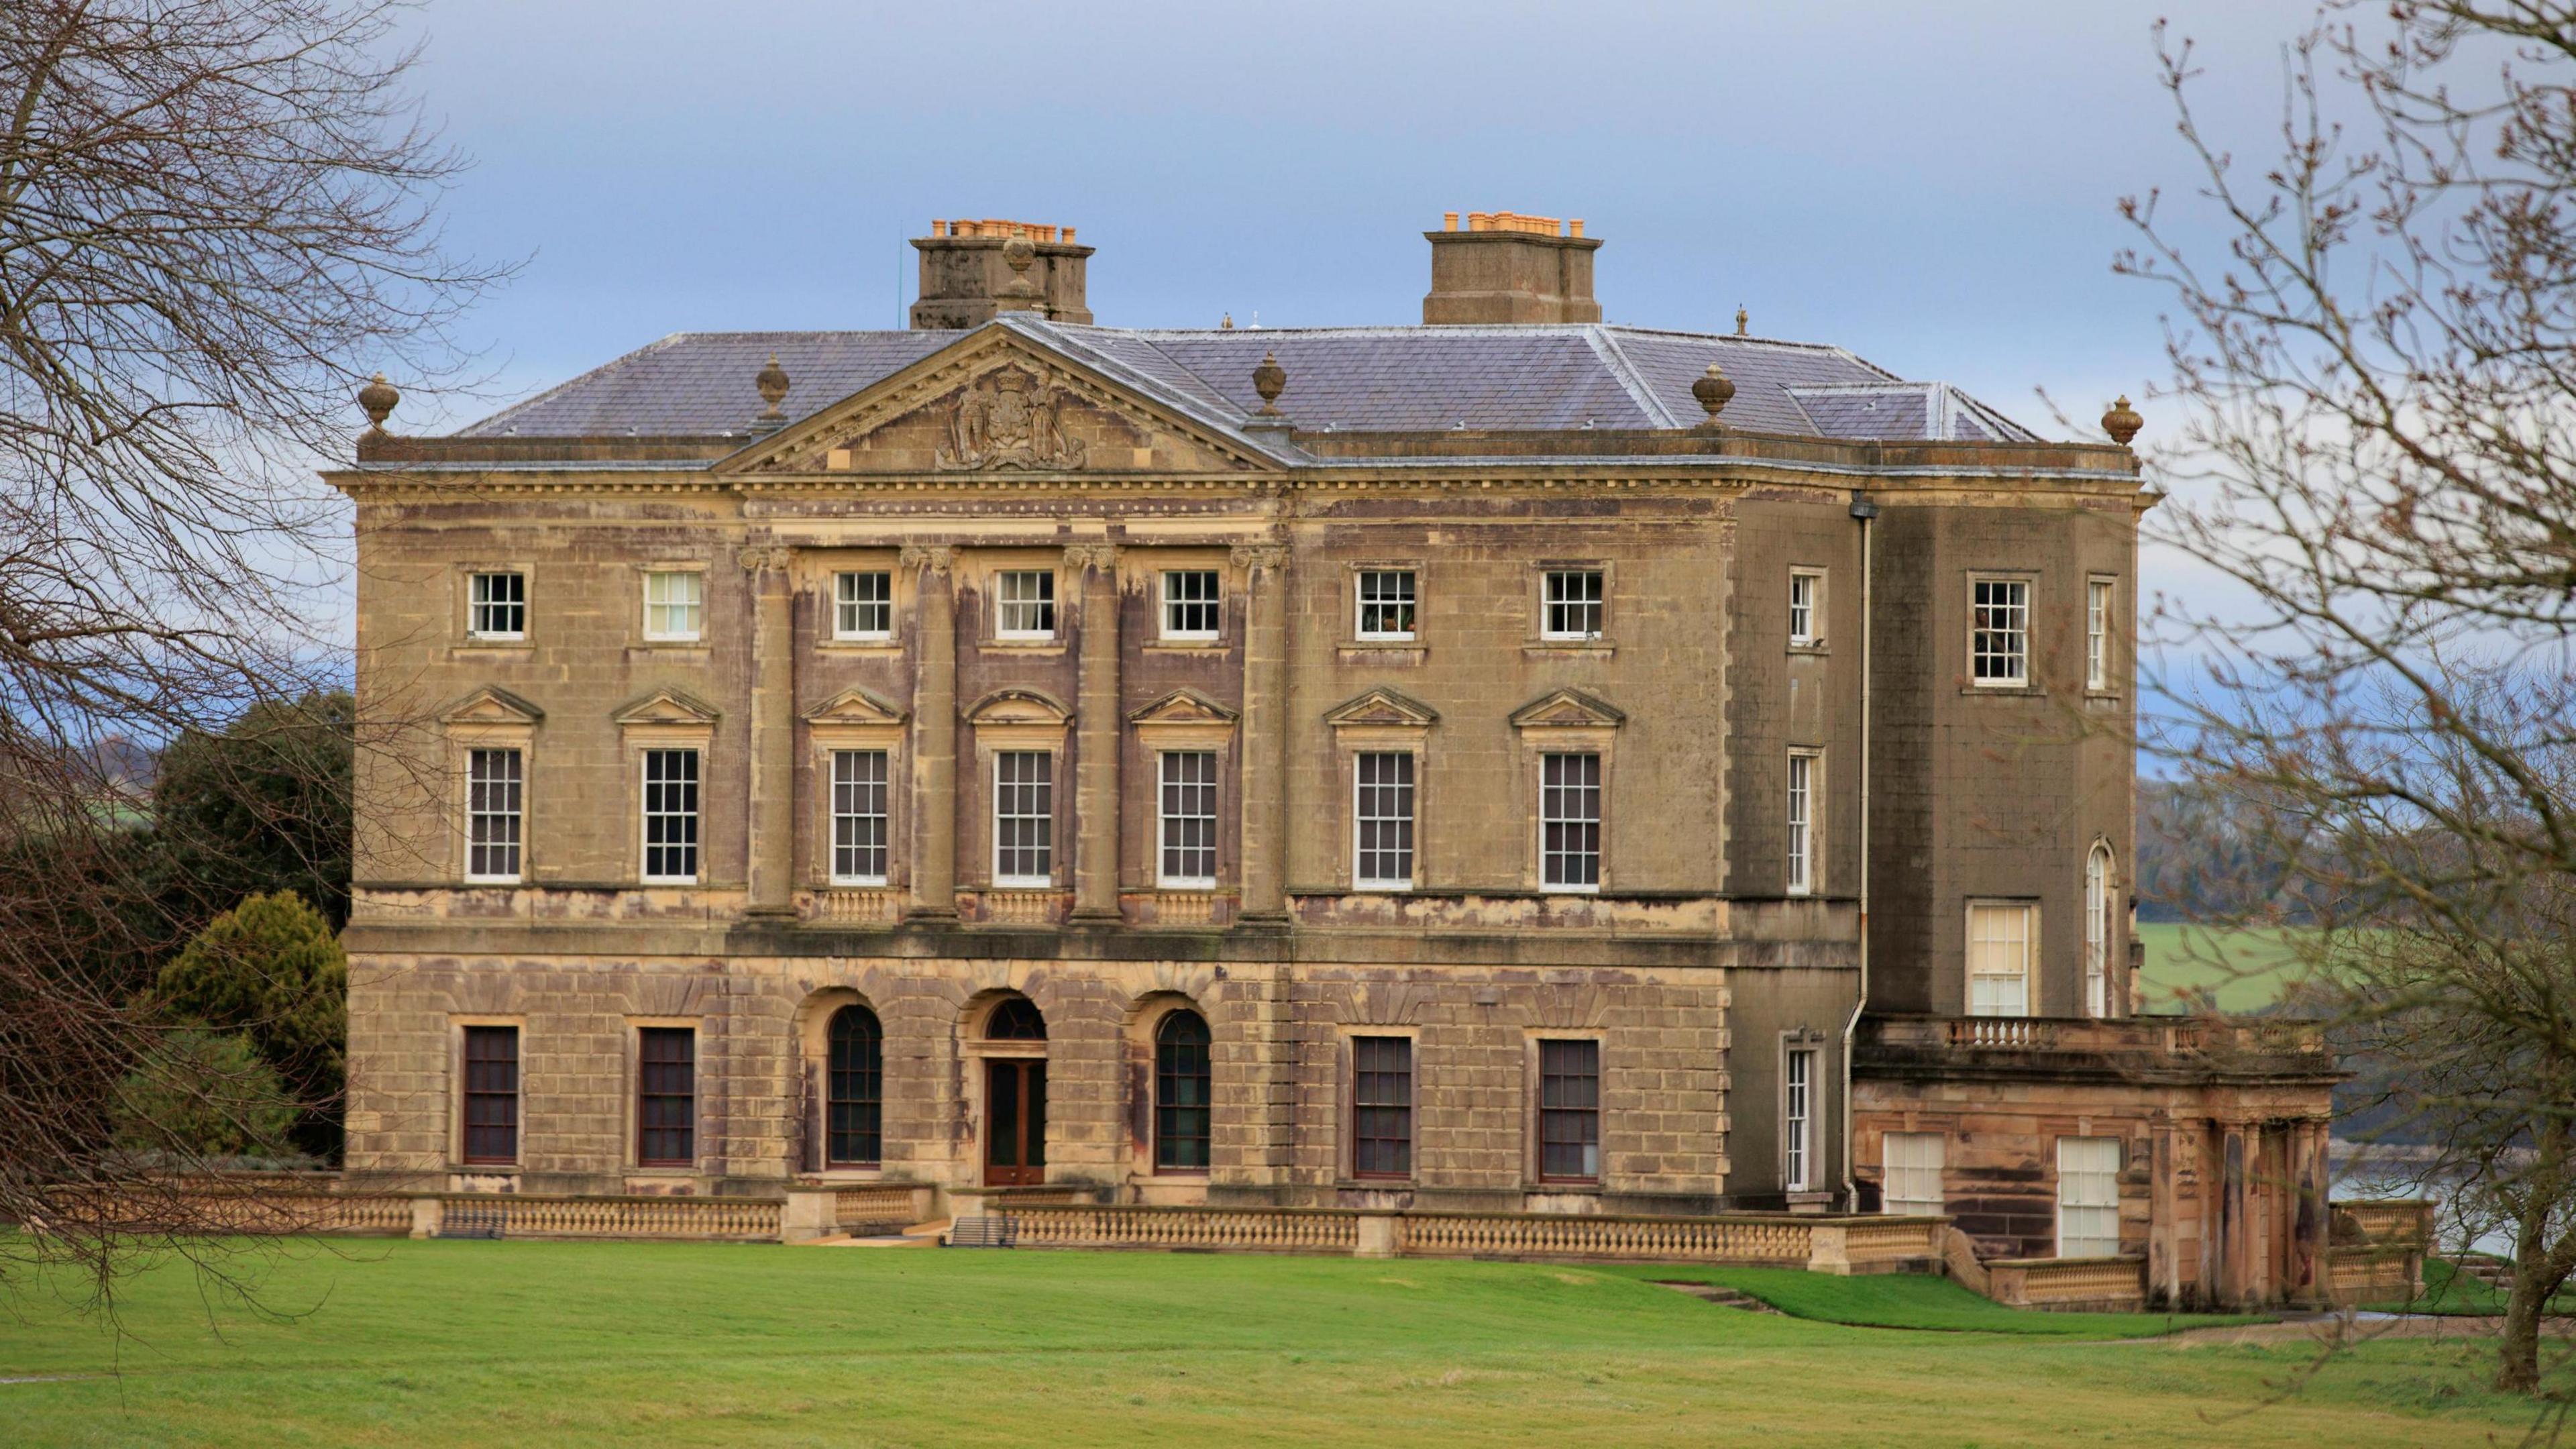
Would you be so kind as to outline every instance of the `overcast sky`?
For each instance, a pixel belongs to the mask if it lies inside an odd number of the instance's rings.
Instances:
[[[1907,377],[1948,379],[2053,435],[2032,390],[2043,385],[2083,416],[2160,374],[2159,295],[2110,273],[2122,194],[2192,183],[2155,70],[2150,27],[2160,14],[2203,43],[2210,124],[2262,148],[2279,114],[2280,46],[2310,13],[2306,1],[1905,4],[1400,3],[1085,4],[927,0],[904,3],[429,0],[418,20],[429,48],[418,84],[450,138],[478,161],[448,206],[451,239],[482,257],[526,256],[526,272],[471,321],[497,372],[491,400],[458,403],[470,417],[676,330],[893,327],[912,292],[912,238],[935,216],[996,216],[1076,227],[1091,246],[1090,306],[1107,325],[1344,324],[1416,323],[1429,269],[1422,233],[1453,208],[1581,216],[1599,238],[1598,293],[1610,321],[1724,331],[1742,302],[1758,335],[1838,343]]]

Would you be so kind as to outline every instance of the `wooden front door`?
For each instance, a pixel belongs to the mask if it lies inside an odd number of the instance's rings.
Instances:
[[[988,1059],[986,1071],[986,1158],[984,1182],[989,1186],[1035,1185],[1045,1181],[1046,1064],[1043,1059]]]

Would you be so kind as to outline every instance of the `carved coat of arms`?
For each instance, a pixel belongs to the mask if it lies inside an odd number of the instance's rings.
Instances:
[[[938,466],[945,470],[1027,469],[1068,470],[1083,467],[1086,445],[1063,434],[1064,388],[1018,368],[1003,367],[987,373],[966,386],[953,405],[948,420],[949,443],[937,451]]]

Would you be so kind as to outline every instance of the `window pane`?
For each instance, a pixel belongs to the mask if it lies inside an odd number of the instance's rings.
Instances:
[[[1052,637],[1055,625],[1053,588],[1054,576],[1050,570],[1019,570],[1002,572],[998,577],[999,599],[998,634],[1002,637]]]
[[[1810,574],[1791,574],[1790,581],[1789,636],[1792,643],[1810,643],[1815,635],[1815,597],[1817,578]]]
[[[1598,886],[1600,863],[1600,823],[1599,756],[1594,754],[1550,754],[1542,756],[1541,825],[1542,881],[1547,886],[1562,888],[1592,888]]]
[[[2067,1138],[2057,1139],[2059,1223],[2058,1256],[2065,1257],[2113,1256],[2120,1251],[2118,1175],[2120,1167],[2120,1141],[2115,1138]]]
[[[1408,570],[1369,570],[1357,575],[1358,635],[1363,638],[1408,639],[1414,636],[1416,603],[1415,574]]]
[[[1204,1170],[1208,1167],[1212,1100],[1211,1035],[1205,1020],[1194,1011],[1180,1010],[1166,1015],[1156,1034],[1156,1113],[1155,1160],[1157,1168],[1171,1170]]]
[[[1162,573],[1163,607],[1162,636],[1171,639],[1213,639],[1219,636],[1219,574],[1213,570],[1175,570]]]
[[[1545,1179],[1596,1180],[1600,1174],[1599,1043],[1589,1040],[1571,1041],[1540,1041],[1540,1104],[1541,1174]]]
[[[835,1012],[828,1029],[826,1162],[831,1165],[864,1165],[877,1163],[881,1156],[882,1073],[882,1032],[877,1016],[865,1006],[848,1005]]]
[[[1354,1173],[1363,1176],[1408,1176],[1411,1169],[1411,1042],[1410,1038],[1362,1037],[1353,1039]]]
[[[522,754],[515,749],[476,749],[469,752],[466,875],[472,881],[516,882],[521,872],[522,821]]]
[[[518,1028],[509,1026],[470,1026],[464,1029],[464,1076],[465,1162],[512,1163],[518,1156],[519,1090]]]
[[[2109,688],[2111,585],[2104,581],[2090,581],[2087,591],[2087,683],[2089,688],[2104,689]]]
[[[1811,889],[1813,872],[1811,828],[1813,757],[1794,754],[1788,757],[1787,841],[1788,849],[1787,889],[1790,894],[1805,894]]]
[[[525,576],[518,573],[479,573],[471,576],[469,631],[478,637],[517,638],[524,635],[526,624]]]
[[[639,1029],[638,1119],[640,1164],[660,1166],[694,1164],[694,1033],[693,1029],[648,1027]]]
[[[1943,1180],[1945,1145],[1942,1134],[1889,1132],[1883,1137],[1883,1212],[1896,1215],[1938,1215],[1946,1212],[1946,1198]]]
[[[1545,616],[1543,632],[1549,638],[1595,638],[1601,633],[1603,574],[1598,570],[1548,571],[1545,578]]]
[[[1160,809],[1160,881],[1166,885],[1213,886],[1216,876],[1216,755],[1212,752],[1166,752],[1161,755]]]
[[[1785,1054],[1783,1142],[1784,1146],[1784,1188],[1791,1192],[1807,1189],[1813,1156],[1813,1094],[1816,1083],[1815,1063],[1818,1053],[1809,1049],[1792,1049]]]
[[[2036,906],[2020,903],[1974,903],[1969,910],[1968,929],[1969,1013],[1976,1016],[2028,1016],[2029,947],[2035,935]]]
[[[1045,752],[1003,752],[996,755],[995,820],[995,875],[998,884],[1044,886],[1050,881],[1052,865],[1052,754]]]
[[[834,634],[844,638],[883,638],[891,632],[891,574],[881,571],[843,572],[836,576]]]
[[[694,750],[647,750],[643,765],[644,878],[655,881],[692,882],[698,874],[699,754]]]
[[[649,637],[660,639],[688,639],[698,637],[701,631],[703,604],[703,575],[696,572],[663,571],[646,573],[646,632]]]
[[[1414,865],[1415,758],[1411,753],[1371,752],[1357,755],[1355,763],[1355,882],[1361,886],[1411,888]]]
[[[832,874],[835,882],[868,885],[885,884],[888,866],[887,757],[886,751],[834,751],[832,782],[833,851]]]
[[[2028,583],[2020,580],[1978,580],[1973,584],[1974,620],[1973,658],[1974,678],[1979,683],[2024,683],[2027,678]]]

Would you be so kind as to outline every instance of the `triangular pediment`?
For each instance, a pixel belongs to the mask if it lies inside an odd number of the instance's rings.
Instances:
[[[964,480],[1035,475],[1201,475],[1275,471],[1281,466],[1223,426],[1196,419],[1018,328],[994,323],[716,464],[718,475],[820,482],[873,475],[942,476]]]
[[[1041,725],[1062,726],[1072,719],[1072,711],[1045,693],[1031,689],[1008,688],[988,694],[968,708],[963,715],[968,722],[981,726],[1012,725]]]
[[[441,716],[442,722],[451,725],[535,725],[543,719],[545,713],[535,704],[500,688],[485,686],[466,696]]]
[[[681,691],[663,688],[616,711],[612,717],[619,726],[676,725],[713,725],[720,717],[720,712],[713,707]]]
[[[1579,727],[1600,728],[1615,727],[1624,722],[1625,714],[1602,700],[1573,689],[1560,689],[1523,706],[1510,716],[1510,724],[1520,728]]]
[[[1325,712],[1325,721],[1332,726],[1372,726],[1427,727],[1438,721],[1438,712],[1428,705],[1388,688],[1376,687]]]
[[[840,692],[804,716],[808,723],[820,725],[898,725],[904,722],[906,713],[868,690],[855,686]]]
[[[1129,714],[1130,721],[1138,726],[1230,724],[1239,719],[1237,712],[1195,690],[1182,687]]]

